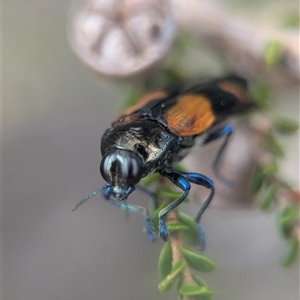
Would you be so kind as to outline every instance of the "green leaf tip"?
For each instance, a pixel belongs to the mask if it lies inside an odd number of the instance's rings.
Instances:
[[[252,172],[248,189],[248,193],[251,195],[254,195],[259,192],[263,184],[263,182],[265,178],[263,171],[263,168],[259,165],[255,165],[252,171]]]
[[[262,197],[259,205],[260,209],[265,210],[269,209],[272,203],[274,203],[277,199],[277,186],[276,188],[275,184],[269,184],[269,185],[266,190]]]
[[[274,155],[279,157],[283,157],[285,153],[283,148],[282,146],[277,139],[273,134],[270,134],[266,136],[265,141],[267,147],[270,152],[274,154]]]
[[[137,103],[139,99],[142,95],[142,93],[132,92],[128,96],[123,103],[121,108],[122,110],[122,111],[130,107],[136,103]]]
[[[299,214],[299,209],[298,205],[292,204],[285,207],[280,211],[278,219],[278,223],[279,229],[281,233],[284,238],[289,238],[291,234],[291,230],[298,220]]]
[[[197,246],[198,244],[198,232],[197,225],[193,219],[191,217],[184,213],[179,211],[178,214],[178,219],[180,222],[188,227],[188,230],[185,230],[181,232],[182,237],[185,245],[192,246]]]
[[[173,267],[171,272],[159,283],[158,288],[160,292],[165,292],[169,290],[173,285],[180,274],[183,270],[185,266],[185,261],[183,260],[179,260],[179,261],[175,263]]]
[[[160,277],[160,278],[164,278],[171,272],[172,268],[172,251],[171,246],[169,241],[165,242],[163,247],[160,253],[158,263],[158,270]]]
[[[291,134],[295,133],[298,129],[299,127],[299,123],[296,121],[292,120],[288,118],[277,118],[274,122],[274,126],[277,131],[282,134]]]
[[[287,267],[291,266],[296,259],[299,253],[299,243],[296,237],[293,237],[289,240],[288,245],[288,246],[281,260],[281,265],[285,267]]]
[[[262,169],[262,175],[267,177],[270,176],[274,176],[277,172],[279,168],[277,163],[274,161],[270,163],[263,166]]]
[[[264,54],[264,58],[265,62],[268,67],[275,67],[279,65],[282,62],[284,54],[284,48],[282,44],[278,41],[274,40],[270,40],[266,45],[265,47]]]
[[[193,274],[192,276],[193,280],[198,284],[198,286],[202,287],[200,286],[208,287],[208,286],[204,280],[203,279],[203,278],[197,275]]]
[[[141,184],[144,187],[148,187],[153,183],[158,180],[161,176],[159,173],[153,173],[142,179]]]
[[[213,270],[215,268],[216,264],[211,260],[206,257],[194,252],[188,250],[182,247],[180,247],[180,250],[182,254],[183,254],[189,266],[194,269],[200,271],[205,272],[209,272]]]
[[[182,192],[177,192],[173,191],[169,188],[162,188],[157,191],[157,193],[158,195],[168,197],[170,199],[178,199],[182,194]]]
[[[252,85],[250,89],[249,93],[256,105],[262,109],[266,109],[270,107],[270,102],[272,94],[272,88],[268,84],[261,82],[256,82],[258,83]]]
[[[213,292],[211,290],[204,286],[199,286],[195,283],[193,284],[182,284],[178,291],[179,293],[180,294],[184,296],[201,296],[201,300],[202,298],[202,296],[206,298],[204,299],[209,299],[213,296]]]
[[[167,225],[169,233],[170,232],[181,231],[188,230],[189,228],[188,226],[180,222],[176,222],[172,223],[168,223]]]

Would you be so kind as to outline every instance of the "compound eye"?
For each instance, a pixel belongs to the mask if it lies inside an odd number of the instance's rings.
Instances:
[[[100,170],[101,174],[105,181],[114,186],[119,186],[125,189],[138,183],[141,178],[143,174],[143,165],[141,159],[136,155],[130,151],[119,149],[103,157],[100,166]]]
[[[143,169],[141,160],[138,157],[130,156],[126,158],[127,160],[127,166],[128,170],[127,177],[127,181],[130,186],[132,186],[138,183],[142,177]]]
[[[108,156],[104,156],[100,164],[100,172],[104,180],[110,184],[111,184],[112,180],[112,172],[111,174],[112,161],[113,159],[111,155],[106,155]]]

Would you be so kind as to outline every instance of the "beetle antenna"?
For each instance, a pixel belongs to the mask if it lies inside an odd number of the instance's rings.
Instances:
[[[76,210],[76,209],[87,201],[94,196],[100,192],[104,189],[105,189],[109,186],[105,185],[101,188],[97,189],[81,200],[72,208],[72,211]]]

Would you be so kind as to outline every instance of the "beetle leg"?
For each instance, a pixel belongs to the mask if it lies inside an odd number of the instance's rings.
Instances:
[[[167,227],[165,221],[165,215],[180,204],[187,196],[190,190],[190,186],[189,182],[197,184],[205,187],[210,189],[210,194],[201,207],[195,218],[195,222],[197,223],[199,237],[200,251],[204,250],[205,246],[205,236],[204,231],[200,222],[201,217],[213,198],[214,192],[214,188],[213,181],[207,177],[201,174],[195,173],[179,173],[175,171],[169,173],[165,171],[161,171],[161,174],[171,180],[177,187],[181,188],[184,192],[182,196],[178,199],[173,202],[160,211],[159,216],[159,223],[160,227],[159,230],[161,237],[166,241],[168,237],[168,232]]]
[[[138,184],[134,187],[138,190],[139,190],[147,195],[151,198],[153,202],[153,206],[155,210],[157,207],[157,197],[155,193],[146,188],[141,185]]]
[[[215,174],[218,180],[219,180],[225,184],[232,187],[234,183],[223,176],[222,175],[219,170],[219,166],[221,161],[222,156],[227,145],[230,137],[233,132],[233,128],[231,125],[227,125],[209,134],[204,141],[203,144],[206,144],[219,138],[223,136],[225,137],[223,142],[216,155],[212,164],[212,167]]]
[[[128,212],[140,213],[140,214],[144,215],[145,225],[146,232],[149,240],[152,241],[154,241],[153,228],[149,213],[145,207],[129,204],[123,201],[120,201],[109,199],[110,194],[109,196],[108,192],[107,194],[103,196],[106,198],[109,203],[120,208],[120,209],[124,210]],[[104,191],[103,195],[105,193]]]
[[[201,217],[206,209],[209,205],[213,197],[214,193],[214,188],[213,181],[211,180],[207,177],[201,174],[195,173],[182,173],[186,178],[189,182],[206,187],[206,188],[210,189],[210,193],[198,212],[195,218],[195,222],[197,223],[198,229],[199,239],[200,249],[202,252],[205,248],[205,235],[204,230],[200,222]]]
[[[186,198],[188,194],[190,189],[190,185],[188,181],[184,176],[179,173],[175,171],[169,173],[164,170],[163,170],[159,173],[163,176],[169,179],[172,183],[184,191],[181,197],[171,203],[160,211],[158,215],[159,221],[159,233],[161,237],[164,241],[168,241],[168,235],[169,235],[165,219],[166,214],[179,205]]]

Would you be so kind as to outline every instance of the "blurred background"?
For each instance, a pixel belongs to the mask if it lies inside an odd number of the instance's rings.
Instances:
[[[104,183],[99,173],[100,154],[99,147],[102,134],[118,114],[133,84],[129,79],[121,81],[92,75],[76,56],[69,45],[67,34],[68,29],[72,40],[70,20],[77,9],[71,11],[72,1],[23,1],[10,0],[3,3],[3,53],[2,170],[2,300],[69,299],[75,300],[118,299],[176,299],[176,292],[160,294],[158,290],[157,259],[163,243],[159,238],[155,243],[150,243],[143,232],[143,217],[131,214],[128,221],[124,212],[111,206],[98,196],[75,212],[70,211],[76,202]],[[207,247],[205,255],[217,262],[217,269],[204,277],[215,294],[215,299],[297,299],[299,291],[299,276],[297,264],[288,269],[281,268],[278,262],[286,247],[286,242],[280,238],[275,226],[276,212],[266,213],[253,208],[249,209],[233,208],[225,210],[209,209],[203,220],[207,236]],[[299,10],[299,1],[252,1],[232,0],[222,4],[229,12],[228,16],[238,16],[243,20],[256,23],[257,28],[273,27],[281,17]],[[198,74],[220,75],[224,69],[218,54],[211,50],[210,44],[200,44],[196,48],[190,47],[181,62],[188,71],[188,75]],[[284,177],[296,188],[299,183],[299,140],[296,134],[283,140],[287,153],[281,164]],[[299,119],[299,84],[292,84],[277,91],[274,101],[274,110],[295,119]],[[145,203],[149,200],[146,195],[135,192],[130,197],[130,203]],[[183,205],[183,210],[193,216],[199,205],[196,201]],[[284,75],[285,81],[298,82],[292,70],[292,75]],[[176,29],[172,28],[165,34],[175,35]],[[161,51],[167,53],[166,48],[157,48],[150,52]],[[212,145],[203,155],[218,147]],[[245,75],[253,76],[254,72]]]

